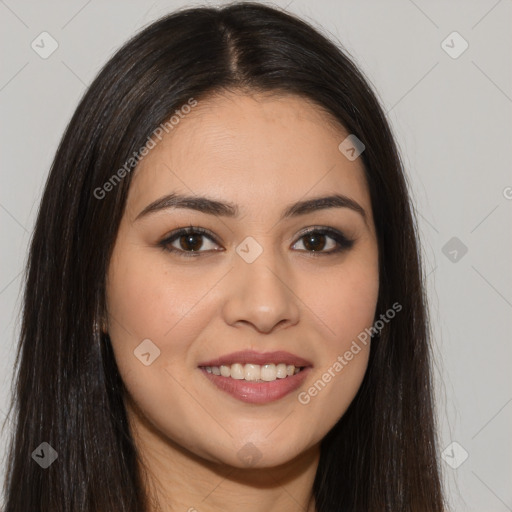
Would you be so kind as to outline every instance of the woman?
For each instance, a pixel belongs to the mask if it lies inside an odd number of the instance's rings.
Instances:
[[[431,386],[429,333],[418,243],[402,166],[385,116],[363,75],[340,50],[305,23],[272,7],[240,2],[223,8],[196,8],[174,13],[150,25],[118,51],[102,70],[78,106],[55,157],[38,214],[28,264],[15,393],[16,424],[7,469],[5,512],[48,511],[227,511],[244,506],[249,510],[366,511],[443,511]]]

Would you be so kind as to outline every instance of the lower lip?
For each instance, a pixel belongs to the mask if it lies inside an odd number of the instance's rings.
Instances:
[[[283,379],[278,379],[268,382],[253,382],[242,379],[238,380],[230,377],[217,376],[212,373],[208,373],[205,369],[200,368],[205,376],[217,387],[237,399],[246,403],[263,404],[275,401],[280,399],[297,389],[303,382],[307,376],[311,367],[306,367],[298,373]]]

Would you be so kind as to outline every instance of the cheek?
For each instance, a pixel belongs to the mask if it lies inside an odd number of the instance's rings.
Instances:
[[[318,325],[322,324],[325,335],[322,346],[320,364],[315,368],[308,387],[297,396],[298,401],[308,412],[308,417],[315,418],[311,423],[311,435],[328,425],[333,425],[345,412],[357,393],[366,372],[370,348],[370,337],[365,329],[369,329],[373,325],[379,289],[379,279],[377,258],[372,256],[371,260],[355,258],[350,261],[338,272],[333,272],[318,281],[317,293],[308,293],[308,305],[318,318]]]
[[[130,255],[127,249],[116,261],[109,275],[107,297],[109,320],[109,334],[117,365],[130,399],[150,422],[169,437],[186,446],[190,445],[191,426],[204,424],[204,410],[198,400],[190,397],[199,396],[199,391],[192,386],[188,387],[191,380],[191,371],[188,363],[191,348],[200,333],[211,320],[208,314],[213,309],[204,297],[206,290],[213,287],[218,278],[203,275],[191,276],[191,272],[175,272],[171,275],[162,263],[146,256],[145,260],[135,251]],[[139,356],[149,352],[149,362],[147,366]]]
[[[206,289],[214,285],[215,279],[209,285],[208,276],[200,275],[195,277],[183,272],[173,272],[172,277],[160,258],[143,258],[141,253],[124,251],[111,268],[107,289],[107,298],[109,322],[109,332],[114,352],[120,369],[131,370],[140,366],[140,362],[134,356],[134,352],[143,341],[149,339],[160,352],[159,359],[155,359],[155,366],[172,366],[173,362],[185,358],[188,348],[207,321],[202,300]]]
[[[308,279],[309,285],[307,292],[307,304],[316,316],[320,324],[324,325],[328,340],[326,345],[332,349],[328,352],[333,353],[333,349],[340,351],[363,331],[372,325],[375,314],[379,290],[379,279],[377,257],[367,260],[355,255],[335,271],[318,274],[314,279]],[[310,287],[313,282],[315,287]]]

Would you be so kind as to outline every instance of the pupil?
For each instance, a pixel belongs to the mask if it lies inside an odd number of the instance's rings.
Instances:
[[[196,251],[200,249],[202,245],[201,238],[202,235],[188,234],[181,236],[180,241],[182,248],[189,250]]]
[[[309,250],[318,251],[324,248],[325,244],[325,235],[321,234],[311,234],[306,236],[304,244],[307,249]],[[318,243],[319,241],[320,239],[320,243]]]

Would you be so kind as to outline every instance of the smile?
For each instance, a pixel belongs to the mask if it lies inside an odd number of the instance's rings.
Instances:
[[[283,379],[294,375],[300,372],[303,367],[297,367],[283,363],[276,364],[272,363],[268,363],[263,365],[235,363],[231,365],[211,366],[204,367],[207,372],[219,376],[219,375],[237,380],[253,381],[258,382],[270,382],[279,379]]]
[[[198,368],[203,374],[215,387],[240,401],[256,404],[264,404],[278,400],[295,391],[304,381],[312,367],[309,361],[284,351],[268,353],[260,353],[253,351],[244,351],[231,354],[209,361],[200,364]]]

